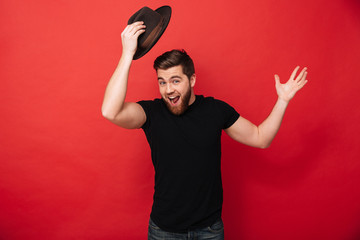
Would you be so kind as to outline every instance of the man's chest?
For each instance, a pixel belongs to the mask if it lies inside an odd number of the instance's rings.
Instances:
[[[186,145],[202,147],[208,147],[213,145],[219,142],[221,137],[221,123],[215,120],[211,114],[204,114],[198,113],[196,114],[192,114],[181,116],[182,117],[165,116],[160,120],[154,122],[152,128],[152,137],[155,141],[160,143],[165,146],[186,146]]]

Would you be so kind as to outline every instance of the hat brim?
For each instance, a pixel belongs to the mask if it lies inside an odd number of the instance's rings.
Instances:
[[[164,18],[164,23],[158,35],[157,36],[147,48],[143,49],[138,49],[134,55],[133,59],[135,60],[140,58],[150,51],[153,46],[155,45],[162,35],[166,29],[169,23],[171,16],[172,11],[170,6],[163,6],[155,10],[157,12]]]

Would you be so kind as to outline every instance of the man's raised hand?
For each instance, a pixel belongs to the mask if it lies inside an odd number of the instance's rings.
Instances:
[[[281,85],[279,75],[275,74],[275,85],[277,93],[279,98],[287,102],[288,102],[295,96],[296,92],[300,90],[308,81],[309,80],[306,80],[307,73],[307,69],[305,66],[303,69],[296,78],[296,74],[300,67],[298,66],[297,66],[292,73],[289,80],[285,83]]]
[[[129,54],[132,56],[134,55],[137,49],[137,42],[139,35],[145,32],[146,27],[142,21],[138,21],[140,22],[135,22],[129,25],[127,25],[121,35],[123,50],[123,54]]]

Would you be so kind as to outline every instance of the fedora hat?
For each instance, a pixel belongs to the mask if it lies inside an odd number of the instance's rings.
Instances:
[[[145,32],[140,35],[138,39],[137,49],[134,55],[133,59],[135,60],[140,58],[146,54],[156,43],[159,39],[165,30],[170,20],[171,14],[171,7],[167,6],[163,6],[155,10],[155,11],[145,6],[132,15],[128,21],[128,25],[138,21],[143,21],[146,26]]]

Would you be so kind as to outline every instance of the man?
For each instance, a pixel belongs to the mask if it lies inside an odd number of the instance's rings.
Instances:
[[[157,58],[154,63],[154,67],[157,73],[161,99],[156,99],[152,101],[125,102],[129,70],[132,60],[137,48],[137,39],[145,30],[144,22],[136,22],[127,26],[122,34],[123,52],[119,63],[107,86],[102,109],[103,116],[112,122],[124,128],[133,129],[143,128],[151,149],[151,155],[155,171],[155,189],[153,205],[149,223],[148,239],[224,239],[223,223],[221,219],[222,199],[222,189],[220,165],[221,151],[221,135],[222,129],[232,138],[240,143],[259,148],[265,148],[269,146],[278,131],[288,103],[294,96],[307,82],[306,77],[307,73],[305,67],[296,78],[299,67],[296,67],[287,83],[281,85],[279,77],[275,75],[276,88],[278,99],[271,113],[260,125],[256,126],[241,116],[228,104],[219,100],[194,94],[194,88],[196,77],[193,63],[190,57],[183,51],[175,50],[167,52]]]

